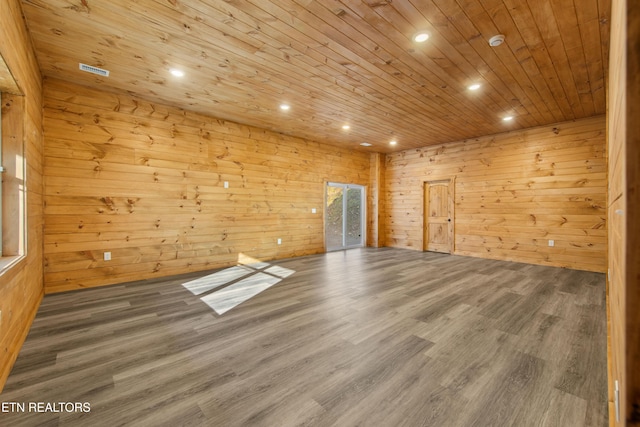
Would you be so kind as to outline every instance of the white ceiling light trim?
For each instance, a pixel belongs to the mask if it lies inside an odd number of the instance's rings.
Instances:
[[[429,39],[430,35],[427,31],[422,30],[417,32],[412,36],[413,41],[420,43],[424,42]]]

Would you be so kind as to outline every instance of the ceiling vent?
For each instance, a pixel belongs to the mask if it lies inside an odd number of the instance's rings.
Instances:
[[[91,73],[105,77],[109,77],[109,71],[101,68],[95,67],[81,63],[79,63],[79,69],[83,71]]]

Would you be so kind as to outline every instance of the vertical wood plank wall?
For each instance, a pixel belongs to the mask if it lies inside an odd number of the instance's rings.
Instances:
[[[627,385],[627,407],[631,409],[629,413],[630,424],[636,426],[640,425],[640,360],[640,205],[640,125],[639,121],[640,117],[640,4],[636,1],[628,1],[627,22],[627,77],[625,87],[627,99],[627,111],[626,157],[627,202],[626,225],[627,247],[626,260],[627,268],[625,274],[626,290],[626,305],[627,315],[625,321],[628,348],[626,353],[627,363],[626,367]]]
[[[608,283],[609,343],[610,349],[608,362],[610,371],[609,384],[609,406],[610,426],[623,425],[627,406],[624,398],[620,403],[621,422],[617,425],[614,401],[614,383],[617,379],[623,397],[626,384],[624,373],[625,350],[624,339],[625,321],[624,292],[625,254],[626,250],[624,217],[614,211],[624,212],[626,208],[625,186],[626,187],[624,152],[626,114],[624,114],[625,106],[625,89],[626,69],[625,46],[626,34],[624,22],[626,14],[624,1],[612,1],[612,16],[609,85],[608,108],[608,203],[609,222],[608,227],[609,238]]]
[[[568,122],[419,149],[408,150],[386,155],[387,221],[386,245],[419,250],[423,249],[423,182],[428,181],[455,178],[454,198],[455,202],[455,254],[564,267],[601,272],[606,271],[607,232],[606,227],[606,200],[605,117],[600,116],[573,122]],[[555,247],[547,246],[550,239],[555,241]]]
[[[0,5],[0,53],[24,96],[24,139],[27,168],[27,257],[0,276],[0,310],[2,314],[0,321],[0,392],[3,387],[28,331],[43,294],[43,272],[42,231],[43,225],[42,202],[42,82],[39,69],[20,9],[19,0],[1,0]]]
[[[367,233],[367,246],[374,247],[384,247],[385,243],[384,239],[385,235],[384,230],[385,202],[385,186],[384,177],[385,155],[381,153],[372,153],[370,156],[370,185],[368,189],[368,201],[367,210],[368,214]]]
[[[324,252],[323,219],[324,181],[369,185],[370,155],[227,122],[126,96],[104,92],[46,78],[44,88],[45,184],[45,292],[55,292],[221,267],[236,263],[241,254],[262,260],[290,257]],[[103,261],[103,252],[111,252],[112,261]]]
[[[610,368],[610,421],[612,426],[640,426],[640,373],[638,366],[640,359],[640,257],[640,128],[637,121],[640,116],[640,5],[634,1],[614,0],[612,4],[612,23],[608,109],[608,145],[609,169],[608,208],[610,221],[609,226],[609,270],[608,293]],[[620,420],[616,421],[613,390],[615,381],[618,381],[620,393]]]

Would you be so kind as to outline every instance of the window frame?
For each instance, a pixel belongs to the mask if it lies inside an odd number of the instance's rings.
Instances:
[[[0,233],[0,276],[8,271],[27,255],[27,187],[25,145],[24,135],[25,105],[24,96],[0,90]],[[12,158],[16,161],[11,163]]]

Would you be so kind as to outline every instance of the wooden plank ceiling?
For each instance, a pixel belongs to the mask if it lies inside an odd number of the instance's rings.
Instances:
[[[145,99],[291,135],[370,151],[389,152],[597,115],[605,113],[605,90],[611,0],[228,0],[23,0],[23,9],[44,75],[109,90],[122,90]],[[110,77],[101,77],[78,70],[80,62],[110,70]],[[431,37],[422,44],[411,39],[418,30],[427,30]],[[505,44],[490,48],[488,40],[497,34],[505,34]],[[171,69],[183,70],[184,77],[173,77]],[[467,88],[474,83],[483,85],[474,92]],[[286,112],[278,108],[283,102],[292,107]],[[372,147],[362,148],[360,142],[370,142]],[[506,116],[515,117],[510,123],[501,119]]]

